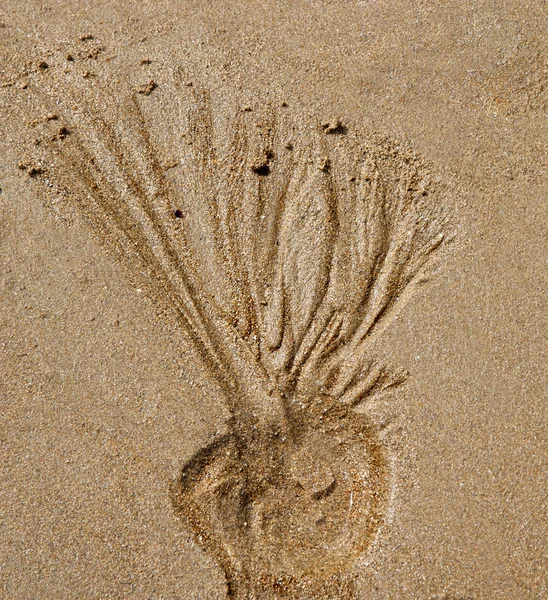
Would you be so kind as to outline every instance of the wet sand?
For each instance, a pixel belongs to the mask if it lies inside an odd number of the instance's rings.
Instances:
[[[4,598],[219,598],[234,597],[418,599],[534,599],[546,597],[546,404],[545,400],[547,60],[545,10],[541,3],[419,4],[356,1],[93,3],[8,3],[0,7],[0,311],[1,345],[0,589]],[[251,515],[289,501],[289,478],[268,479],[268,495],[252,476],[269,469],[266,449],[278,448],[270,434],[248,438],[254,427],[264,433],[284,395],[305,404],[304,416],[291,416],[292,431],[313,431],[279,447],[300,499],[310,492],[302,513],[315,518],[304,568],[297,535],[289,545],[273,528],[254,546],[241,524],[227,525],[241,505],[231,504],[208,541],[201,534],[213,525],[192,518],[196,498],[202,513],[225,479],[229,489],[244,488]],[[350,322],[357,314],[380,325],[366,335],[368,361],[356,377],[364,384],[359,418],[326,411],[328,424],[316,420],[310,399],[351,401],[326,375],[331,357],[352,371],[359,352],[343,352],[352,342]],[[329,350],[300,386],[280,377],[282,359],[264,368],[276,374],[276,385],[265,395],[240,348],[262,358],[268,332],[271,354],[297,364],[307,344],[302,322],[318,323]],[[210,257],[212,239],[199,204],[207,177],[214,177],[218,195],[242,202],[222,250],[243,234],[231,279]],[[370,197],[370,207],[382,206],[388,283],[357,261],[361,239],[374,239],[370,230],[353,238],[345,228],[359,212],[354,202],[379,172],[384,188]],[[281,223],[277,237],[247,226],[245,209],[281,190],[290,162],[303,168],[302,187],[287,188],[296,208],[271,212]],[[195,225],[190,243],[172,251],[195,271],[190,297],[204,304],[207,326],[184,320],[191,309],[158,231],[170,241]],[[358,540],[327,556],[316,551],[342,529],[348,491],[369,489],[376,493],[349,529]],[[250,288],[252,310],[239,298],[242,269],[271,240],[282,259],[265,258],[263,287]],[[229,462],[210,453],[186,493],[180,476],[205,448],[236,448]],[[436,245],[422,278],[397,286],[399,267],[410,268],[429,244]],[[377,293],[355,307],[353,279],[360,267]],[[165,219],[146,226],[137,209],[166,200]],[[217,356],[249,393],[241,402],[216,364]],[[341,459],[325,440],[365,431],[365,446],[344,438]],[[421,243],[404,258],[394,250],[410,227]],[[265,579],[258,588],[226,582],[248,572]],[[278,320],[265,314],[283,296],[287,311]],[[210,333],[210,308],[224,302],[214,334]],[[350,579],[336,583],[322,569],[327,563]],[[374,318],[375,298],[385,299],[391,310]],[[365,475],[348,484],[343,465]],[[340,324],[320,311],[326,306],[342,315]],[[284,287],[267,269],[280,264]],[[413,175],[403,193],[398,187],[412,167]],[[127,133],[117,154],[116,128]],[[228,177],[245,165],[240,184]],[[241,131],[250,142],[230,146]],[[245,342],[234,346],[226,326]],[[283,583],[273,585],[265,562]],[[261,319],[283,325],[261,330]],[[241,533],[231,560],[225,554]],[[325,389],[313,387],[326,374]],[[396,196],[404,209],[393,211]]]

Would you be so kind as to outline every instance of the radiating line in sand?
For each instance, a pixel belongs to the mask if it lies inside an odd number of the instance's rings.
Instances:
[[[406,376],[379,364],[368,350],[373,336],[388,324],[428,271],[432,257],[444,241],[446,223],[440,188],[416,156],[374,136],[363,140],[341,123],[312,124],[285,107],[257,111],[235,110],[233,118],[216,120],[209,91],[185,84],[184,73],[176,69],[146,94],[134,90],[128,81],[111,94],[106,81],[70,78],[54,66],[34,74],[32,84],[39,111],[59,113],[56,119],[36,119],[31,126],[37,137],[34,159],[21,167],[49,184],[49,189],[72,199],[106,247],[145,279],[158,302],[170,305],[211,375],[219,382],[232,415],[228,432],[191,457],[171,491],[174,508],[202,547],[213,555],[225,572],[230,598],[353,598],[353,567],[377,536],[386,514],[391,486],[387,459],[374,422],[367,415],[367,406],[378,393],[402,383]]]

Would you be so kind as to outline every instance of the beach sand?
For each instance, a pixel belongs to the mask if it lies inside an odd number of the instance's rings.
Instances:
[[[548,63],[546,7],[543,2],[402,2],[343,0],[276,2],[268,0],[43,2],[3,0],[0,15],[0,597],[8,599],[135,599],[314,598],[349,598],[383,600],[519,600],[547,598],[546,238]],[[362,409],[368,424],[363,462],[354,438],[341,443],[347,454],[315,474],[294,476],[321,503],[330,498],[334,530],[342,517],[354,541],[324,558],[322,533],[303,558],[295,532],[267,533],[259,546],[234,540],[244,525],[195,524],[195,511],[208,510],[218,456],[212,457],[186,493],[180,471],[205,449],[241,429],[242,444],[219,472],[236,490],[239,464],[244,464],[246,502],[257,512],[289,502],[284,478],[258,509],[259,485],[247,479],[267,466],[266,451],[278,443],[264,433],[286,383],[261,397],[249,367],[230,367],[252,381],[248,400],[231,400],[201,332],[183,323],[189,303],[171,282],[164,245],[192,215],[183,202],[198,206],[205,179],[216,176],[225,147],[228,197],[246,203],[256,181],[277,181],[288,169],[284,151],[301,158],[310,183],[295,189],[295,211],[306,204],[301,228],[292,221],[274,241],[285,250],[282,330],[293,319],[296,340],[301,322],[323,306],[320,276],[344,281],[333,296],[345,311],[356,250],[343,225],[358,212],[344,200],[356,182],[349,165],[362,154],[392,188],[411,168],[416,216],[405,226],[385,216],[387,247],[405,237],[408,225],[431,244],[444,237],[421,283],[383,288],[391,313],[367,339],[368,357],[407,373],[403,385],[374,384]],[[197,218],[189,261],[207,290],[230,306],[213,347],[233,360],[238,335],[257,353],[265,335],[244,303],[231,313],[232,278],[226,285],[208,261],[208,232],[202,212]],[[166,194],[168,225],[146,226],[142,238],[130,238],[141,222],[119,208],[163,200],[163,180],[175,191]],[[367,486],[343,478],[353,464],[368,464],[372,496],[363,513],[348,513],[344,486]],[[332,456],[328,442],[339,425],[336,414],[331,429],[314,421],[319,441],[308,437],[286,451],[298,470],[303,451]],[[227,145],[243,131],[250,162],[240,187],[229,178],[243,159]],[[233,269],[234,276],[266,238],[252,228]],[[345,266],[318,275],[313,269],[331,249]],[[319,583],[324,567],[351,576],[351,584]],[[256,435],[242,412],[256,397]],[[115,234],[105,225],[109,209],[126,235]],[[240,583],[238,577],[259,577],[271,567],[275,579]],[[125,152],[116,140],[115,129],[128,130]],[[336,186],[338,218],[326,209]],[[195,151],[205,159],[194,166],[184,158]],[[107,173],[102,179],[83,176],[90,168]],[[226,511],[220,522],[236,518],[224,495]],[[411,258],[396,258],[388,266],[411,265]],[[274,304],[262,289],[260,305]],[[280,136],[269,137],[275,119]],[[371,183],[361,170],[357,181]]]

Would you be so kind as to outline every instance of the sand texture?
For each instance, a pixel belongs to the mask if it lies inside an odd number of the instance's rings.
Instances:
[[[0,597],[27,599],[455,600],[548,599],[547,556],[546,253],[548,66],[548,13],[543,3],[392,3],[378,0],[158,2],[7,2],[0,7],[0,452]]]

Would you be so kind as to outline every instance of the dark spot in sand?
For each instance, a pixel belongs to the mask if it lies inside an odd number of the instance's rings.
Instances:
[[[28,168],[28,175],[31,177],[35,177],[43,173],[43,168],[38,165],[33,165]]]
[[[321,171],[326,173],[330,171],[331,165],[331,160],[330,162],[329,158],[323,158],[320,164],[320,169]]]
[[[150,80],[150,81],[144,84],[137,89],[138,93],[143,95],[148,96],[152,93],[153,90],[157,88],[157,84],[152,80]]]
[[[270,167],[267,163],[264,163],[260,164],[252,165],[251,170],[255,173],[260,176],[265,176],[269,175],[270,171]]]
[[[322,128],[325,134],[334,134],[343,135],[347,133],[347,127],[342,123],[341,119],[338,118],[322,123]]]

